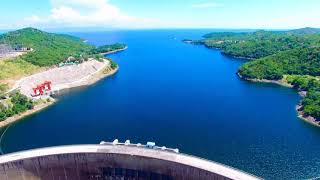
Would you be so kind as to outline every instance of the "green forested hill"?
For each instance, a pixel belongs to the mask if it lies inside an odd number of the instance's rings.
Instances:
[[[320,47],[311,47],[309,48],[297,48],[285,51],[280,52],[273,55],[269,56],[253,61],[246,63],[241,67],[240,66],[239,72],[243,77],[248,78],[266,79],[273,80],[277,80],[282,79],[283,75],[303,75],[320,76]]]
[[[319,78],[320,74],[320,29],[310,28],[299,29],[286,31],[262,31],[243,33],[211,33],[204,36],[205,39],[200,41],[196,41],[196,43],[202,43],[211,48],[217,48],[221,49],[222,53],[233,56],[253,59],[240,67],[238,72],[243,78],[248,79],[282,80],[294,85],[294,87],[300,90],[307,91],[307,95],[301,103],[301,110],[307,115],[313,116],[320,121],[320,82]]]
[[[90,53],[95,54],[104,53],[112,51],[121,49],[125,49],[126,47],[126,45],[125,44],[115,43],[117,44],[108,45],[100,46],[91,50]]]
[[[3,43],[8,43],[13,46],[20,46],[22,45],[28,47],[37,48],[45,46],[49,48],[52,44],[51,43],[57,44],[66,43],[72,43],[72,45],[81,46],[85,45],[85,47],[89,45],[84,44],[80,38],[75,37],[67,35],[63,35],[45,32],[34,28],[25,28],[23,29],[22,29],[10,32],[0,35],[0,42]]]
[[[263,57],[274,54],[278,52],[296,48],[300,48],[313,46],[317,46],[320,42],[320,35],[316,33],[311,33],[315,31],[305,31],[309,33],[303,33],[305,30],[301,30],[280,32],[278,31],[261,31],[245,33],[211,33],[204,36],[206,38],[202,41],[207,47],[217,48],[221,49],[223,53],[234,56],[254,59]]]
[[[306,27],[307,28],[296,29],[288,31],[289,33],[302,34],[302,35],[309,34],[319,34],[320,32],[320,28],[316,28]]]
[[[103,50],[111,51],[116,50],[123,47],[118,45],[109,45],[101,47],[95,47],[84,42],[79,38],[68,35],[63,35],[59,34],[49,33],[36,29],[32,28],[26,28],[16,31],[10,32],[0,35],[0,44],[6,44],[10,45],[14,48],[19,47],[31,48],[35,51],[30,52],[20,58],[35,65],[42,66],[49,66],[54,65],[66,60],[69,56],[79,57],[79,55],[92,55]]]
[[[35,65],[44,66],[48,66],[53,65],[65,60],[70,56],[74,55],[78,53],[84,53],[94,48],[94,47],[84,43],[81,39],[74,37],[66,35],[62,35],[44,32],[36,29],[30,28],[23,29],[7,33],[0,36],[0,44],[10,44],[13,48],[18,47],[23,47],[32,48],[35,50],[22,57],[22,59]]]

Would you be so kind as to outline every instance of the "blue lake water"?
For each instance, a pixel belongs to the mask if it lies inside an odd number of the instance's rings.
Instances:
[[[136,143],[144,143],[148,141],[154,141],[159,145],[175,148],[179,148],[181,152],[195,155],[229,165],[268,179],[299,179],[316,177],[320,175],[320,130],[296,118],[295,105],[299,102],[300,98],[295,90],[268,84],[259,84],[247,82],[240,79],[235,74],[238,68],[245,61],[232,58],[221,55],[219,51],[210,49],[197,45],[184,44],[180,40],[184,38],[198,39],[211,30],[150,30],[148,31],[122,31],[91,33],[71,33],[87,40],[91,43],[97,45],[108,44],[118,42],[126,43],[129,47],[126,51],[108,56],[120,64],[120,71],[115,75],[99,82],[92,86],[75,90],[61,96],[56,104],[11,126],[4,135],[1,142],[2,150],[6,153],[27,149],[48,146],[70,144],[97,143],[103,140],[111,141],[117,138],[122,141],[128,139]]]

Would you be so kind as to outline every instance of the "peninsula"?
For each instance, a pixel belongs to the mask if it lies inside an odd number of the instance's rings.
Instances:
[[[267,31],[245,32],[238,33],[230,32],[216,32],[204,35],[204,40],[187,41],[187,43],[202,44],[209,48],[220,49],[222,54],[251,60],[240,67],[237,73],[240,77],[246,80],[257,82],[274,83],[297,89],[303,98],[297,108],[298,116],[304,120],[317,126],[320,126],[320,42],[320,29],[310,28],[303,28],[286,31]]]
[[[116,73],[118,69],[118,65],[110,59],[103,56],[104,54],[113,53],[124,50],[128,47],[123,44],[118,44],[106,45],[98,47],[85,43],[82,39],[67,35],[49,33],[33,28],[27,28],[10,32],[0,35],[0,128],[8,125],[24,117],[40,110],[56,102],[52,95],[58,93],[63,90],[81,86],[87,86],[103,78]]]

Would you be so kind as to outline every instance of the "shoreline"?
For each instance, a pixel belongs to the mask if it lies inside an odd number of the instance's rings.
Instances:
[[[212,49],[219,50],[222,55],[233,58],[242,60],[246,60],[250,61],[252,60],[256,60],[257,58],[248,57],[238,56],[230,54],[229,54],[225,52],[220,48],[212,46],[210,46],[206,44],[203,42],[195,42],[191,40],[192,41],[181,41],[188,44],[197,45],[202,45],[209,49]]]
[[[300,109],[304,106],[301,105],[301,100],[297,106],[296,104],[296,109],[295,107],[297,113],[297,117],[305,122],[306,122],[314,126],[320,127],[320,122],[316,121],[316,120],[314,117],[310,116],[305,116],[303,111]],[[273,80],[261,79],[257,79],[243,78],[243,76],[241,74],[237,73],[238,76],[242,79],[248,81],[259,83],[269,83],[278,85],[289,88],[293,88],[293,86],[292,85],[287,83],[280,80]],[[299,91],[298,89],[298,93],[303,99],[306,95],[306,92],[304,91]]]
[[[248,57],[238,56],[226,53],[220,49],[218,48],[215,49],[220,50],[221,54],[225,56],[238,59],[252,61],[252,60],[256,60],[256,58]]]
[[[107,52],[101,53],[99,54],[103,55],[107,55],[112,54],[126,50],[128,47],[127,45],[125,48],[115,50]]]
[[[274,80],[260,79],[256,79],[244,78],[238,71],[236,74],[240,79],[256,83],[267,83],[274,84],[285,87],[290,88],[294,88],[293,85],[292,85],[281,80]],[[301,103],[302,99],[297,106],[296,104],[296,107],[297,117],[305,122],[306,122],[317,127],[320,127],[320,122],[317,122],[314,117],[310,116],[305,116],[303,111],[299,109],[303,108],[302,107]],[[228,54],[224,53],[220,48],[211,47],[207,45],[203,42],[202,42],[198,44],[200,44],[205,46],[206,48],[220,50],[221,52],[221,54],[231,57],[235,58],[244,59],[242,58],[244,57],[238,57]],[[303,98],[306,96],[306,92],[297,90],[298,94]],[[193,44],[197,44],[192,41],[190,42],[186,42],[184,43]],[[244,58],[245,59],[250,60],[248,61],[255,59],[253,58]]]
[[[280,80],[274,80],[260,79],[256,79],[244,78],[241,74],[237,72],[236,74],[239,75],[237,76],[244,80],[258,83],[266,83],[275,84],[286,87],[290,88],[294,88],[293,87],[292,85]]]
[[[89,86],[105,78],[113,75],[118,72],[119,68],[119,65],[117,68],[113,69],[110,67],[110,63],[105,63],[105,66],[97,71],[97,72],[84,78],[79,80],[80,81],[73,82],[66,84],[58,90],[62,92],[65,91],[69,91],[73,89],[74,88],[80,87]],[[55,104],[57,100],[54,98],[50,98],[51,102],[42,103],[34,106],[34,108],[8,118],[0,122],[0,128],[3,128],[26,117],[45,109],[51,105]]]
[[[53,90],[56,91],[60,92],[63,91],[67,91],[71,90],[75,88],[88,86],[92,85],[101,80],[105,78],[113,75],[118,72],[119,68],[119,65],[117,68],[113,69],[110,67],[110,63],[106,63],[104,67],[103,67],[93,74],[87,76],[77,81],[71,82],[66,84],[60,85],[61,87],[57,89]],[[109,60],[104,60],[107,61]]]
[[[109,67],[106,67],[94,74],[89,77],[86,77],[85,79],[75,82],[70,83],[66,85],[65,86],[65,87],[55,90],[56,91],[58,91],[57,95],[59,95],[61,93],[72,91],[72,90],[77,88],[86,87],[94,84],[103,79],[113,75],[117,73],[119,69],[119,67],[118,67],[115,69],[110,69],[107,74],[102,71],[107,70],[105,69]],[[55,96],[56,96],[56,94],[52,95]]]
[[[39,112],[52,105],[57,101],[53,98],[49,98],[52,100],[50,102],[42,103],[34,106],[34,108],[26,111],[22,113],[18,114],[8,118],[5,120],[0,122],[0,128],[4,128],[11,124],[16,122],[35,113]]]
[[[302,107],[302,105],[300,104],[296,106],[296,110],[298,115],[298,119],[299,118],[305,122],[306,122],[314,126],[320,127],[320,122],[315,120],[315,118],[311,116],[305,116],[303,111],[299,109],[303,108]]]

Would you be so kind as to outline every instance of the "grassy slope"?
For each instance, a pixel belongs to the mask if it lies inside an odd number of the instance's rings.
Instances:
[[[0,63],[0,70],[1,68],[0,75],[0,95],[6,92],[9,88],[13,86],[14,81],[28,75],[30,75],[42,69],[41,67],[32,64],[23,60],[19,57],[14,59],[1,60]]]
[[[0,83],[2,80],[11,79],[15,79],[20,78],[25,75],[31,74],[40,68],[41,67],[32,64],[21,59],[22,58],[18,58],[13,60],[8,60],[0,61],[0,70],[1,68],[0,75]]]

